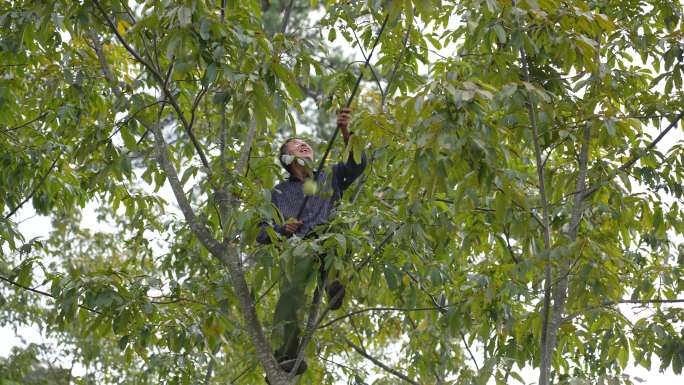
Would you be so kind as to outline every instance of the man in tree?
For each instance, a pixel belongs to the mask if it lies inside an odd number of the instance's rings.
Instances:
[[[321,170],[314,172],[310,166],[314,159],[314,152],[306,142],[298,138],[291,138],[286,140],[280,148],[279,157],[281,164],[289,173],[289,178],[275,186],[271,193],[272,201],[284,218],[288,218],[283,225],[270,225],[275,232],[285,237],[298,236],[303,238],[313,236],[315,227],[327,223],[336,201],[340,199],[343,193],[363,171],[366,165],[366,156],[362,154],[361,162],[356,164],[351,153],[346,163],[341,162],[333,166],[331,178]],[[282,344],[275,352],[276,358],[284,370],[289,372],[293,369],[299,348],[301,331],[298,313],[304,307],[306,300],[305,286],[315,273],[314,265],[317,260],[320,264],[320,281],[325,287],[331,309],[335,310],[341,307],[346,288],[336,279],[326,283],[327,273],[324,267],[324,255],[296,258],[292,276],[288,279],[284,274],[274,316],[274,339],[282,339]],[[351,115],[351,109],[345,108],[338,113],[337,124],[347,144],[351,133],[347,128]],[[267,224],[263,224],[256,241],[265,244],[271,240],[266,230]],[[302,374],[308,366],[303,360],[296,373]],[[300,218],[296,218],[300,208],[308,195],[308,200]]]

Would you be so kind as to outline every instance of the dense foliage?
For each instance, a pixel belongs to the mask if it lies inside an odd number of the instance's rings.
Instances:
[[[521,382],[520,368],[537,367],[540,383],[630,383],[621,373],[629,362],[650,368],[654,356],[678,374],[684,365],[684,311],[677,306],[684,291],[681,206],[684,154],[681,143],[659,141],[681,128],[684,39],[681,2],[669,0],[577,0],[233,1],[3,0],[0,9],[0,325],[38,325],[45,336],[68,349],[76,364],[89,368],[87,376],[67,376],[77,383],[147,384],[262,383],[265,370],[273,384],[368,383],[473,384]],[[282,220],[271,205],[269,191],[284,174],[273,157],[282,140],[308,127],[319,152],[362,66],[338,53],[346,43],[366,56],[385,17],[389,18],[354,106],[352,157],[366,150],[370,163],[364,176],[349,190],[327,232],[316,239],[293,239],[259,247],[254,241],[262,220]],[[325,251],[327,264],[350,284],[344,308],[332,314],[324,303],[305,309],[313,333],[304,353],[311,369],[294,380],[277,369],[268,341],[280,275],[291,273],[294,257]],[[0,383],[14,383],[58,370],[44,367],[35,347],[0,361],[23,363],[0,373]],[[19,231],[18,217],[31,210],[52,220],[48,238],[27,240]],[[636,321],[623,315],[625,302],[647,308]],[[331,157],[342,160],[348,152],[338,143]]]

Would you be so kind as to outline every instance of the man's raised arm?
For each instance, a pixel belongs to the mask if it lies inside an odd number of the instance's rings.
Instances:
[[[363,151],[360,164],[355,162],[352,153],[349,154],[348,160],[345,164],[341,162],[334,166],[333,170],[336,175],[335,176],[336,181],[341,192],[345,191],[363,172],[367,164],[367,158],[365,153]],[[337,120],[337,124],[343,136],[345,146],[347,145],[352,134],[348,129],[349,122],[351,118],[351,108],[343,108],[338,115]]]

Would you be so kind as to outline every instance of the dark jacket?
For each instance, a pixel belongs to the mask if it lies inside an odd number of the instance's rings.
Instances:
[[[332,167],[332,180],[328,181],[328,173],[322,172],[317,175],[319,190],[316,195],[310,196],[300,219],[304,223],[295,234],[303,238],[313,227],[326,223],[333,209],[334,203],[341,198],[342,194],[365,169],[367,162],[365,152],[360,164],[355,163],[350,153],[348,163],[338,163]],[[275,186],[271,192],[272,203],[277,207],[284,219],[296,217],[305,198],[303,191],[303,182],[291,175],[288,179]],[[271,243],[265,228],[269,224],[264,222],[257,237],[257,242],[264,244]],[[270,224],[274,231],[285,236],[284,225]]]

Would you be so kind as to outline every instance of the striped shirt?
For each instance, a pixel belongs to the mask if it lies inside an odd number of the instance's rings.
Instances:
[[[328,174],[321,171],[317,176],[319,191],[316,195],[310,196],[300,219],[303,223],[295,234],[300,237],[304,237],[315,227],[327,222],[332,211],[335,202],[340,199],[343,193],[363,172],[367,163],[366,157],[364,153],[360,164],[355,163],[351,154],[346,164],[341,162],[332,167],[332,179],[328,182]],[[274,187],[271,192],[271,200],[285,219],[296,217],[305,198],[302,181],[291,175],[287,180],[283,181]],[[257,242],[264,244],[271,243],[265,228],[269,223],[262,223],[260,232],[257,237]],[[271,224],[271,226],[278,234],[285,235],[285,225]]]

